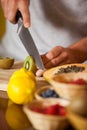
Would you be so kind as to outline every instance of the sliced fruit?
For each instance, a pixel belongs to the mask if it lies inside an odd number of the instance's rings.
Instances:
[[[37,66],[36,65],[33,57],[31,56],[27,56],[24,62],[23,66],[26,70],[31,71],[35,74],[37,70]]]
[[[6,57],[0,57],[0,68],[5,69],[10,69],[14,63],[14,58]]]
[[[45,71],[43,75],[45,79],[49,82],[53,77],[61,73],[64,73],[77,72],[75,73],[80,72],[87,72],[87,64],[68,64],[60,66],[59,66],[49,69],[46,71]]]

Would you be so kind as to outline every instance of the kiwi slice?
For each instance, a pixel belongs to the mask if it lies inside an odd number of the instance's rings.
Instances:
[[[0,68],[3,69],[10,69],[14,63],[14,58],[6,57],[0,57]]]
[[[23,66],[26,70],[31,71],[35,74],[37,70],[37,66],[36,66],[34,58],[31,56],[27,56],[24,62]]]

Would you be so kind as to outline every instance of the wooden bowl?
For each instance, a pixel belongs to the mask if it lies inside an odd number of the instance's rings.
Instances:
[[[73,127],[77,130],[86,130],[87,128],[87,118],[84,118],[71,111],[68,110],[67,115],[67,116],[71,123]]]
[[[37,107],[42,108],[47,107],[51,105],[57,104],[58,103],[63,106],[65,107],[69,105],[69,102],[67,100],[59,99],[45,99],[43,100],[36,100],[30,103],[29,103],[23,107],[23,109],[28,118],[35,129],[40,130],[58,130],[63,129],[68,125],[68,121],[66,117],[67,116],[48,115],[44,114],[36,112],[35,112],[31,109]]]
[[[78,73],[72,73],[64,74],[60,74],[54,77],[50,80],[50,84],[54,87],[54,90],[58,93],[60,97],[70,100],[71,100],[75,97],[79,95],[80,95],[80,94],[84,88],[85,85],[74,84],[68,83],[68,82],[76,80],[82,78],[80,79],[85,79],[83,80],[87,81],[87,73],[80,72]]]
[[[46,70],[43,75],[45,79],[46,79],[49,83],[51,79],[55,76],[59,75],[61,73],[67,73],[65,74],[72,72],[78,73],[79,72],[83,72],[87,73],[87,64],[83,64],[77,63],[79,64],[68,64],[59,66]],[[67,70],[70,70],[66,72],[66,67],[67,68],[69,68]],[[75,68],[79,67],[78,68],[78,69]]]
[[[42,100],[45,98],[40,95],[42,94],[40,93],[42,93],[49,89],[54,90],[53,86],[49,85],[46,85],[48,86],[44,86],[39,88],[38,89],[35,93],[35,98],[38,100]],[[46,99],[50,97],[46,97],[45,99]],[[49,98],[54,98],[55,97],[51,97]]]
[[[0,69],[9,69],[13,66],[14,62],[14,58],[10,57],[0,57]]]

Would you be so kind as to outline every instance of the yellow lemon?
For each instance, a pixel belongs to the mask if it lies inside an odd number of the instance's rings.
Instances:
[[[28,71],[24,68],[22,68],[14,72],[12,76],[11,75],[11,80],[12,78],[23,77],[30,77],[34,80],[35,80],[35,76],[32,71]]]
[[[13,103],[12,105],[11,103],[10,107],[9,105],[6,111],[5,116],[7,122],[10,127],[15,130],[21,130],[27,128],[29,128],[31,125],[26,116],[22,110],[22,106],[18,105],[17,105]]]
[[[24,104],[30,102],[34,99],[34,94],[37,88],[36,80],[35,77],[32,72],[27,71],[24,69],[19,69],[21,70],[17,70],[16,73],[15,71],[9,81],[7,89],[7,92],[8,96],[14,103],[19,104]]]

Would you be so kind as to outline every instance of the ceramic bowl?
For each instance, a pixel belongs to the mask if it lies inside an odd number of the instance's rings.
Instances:
[[[31,109],[38,107],[38,108],[42,108],[47,107],[51,105],[58,104],[58,103],[63,106],[65,107],[69,105],[69,101],[61,99],[45,99],[43,100],[36,100],[30,103],[26,104],[23,108],[24,111],[31,123],[36,130],[59,130],[63,129],[68,125],[68,121],[66,117],[66,116],[50,115],[40,113],[36,112],[35,112]]]
[[[75,97],[81,94],[81,93],[85,86],[87,86],[87,84],[86,85],[82,84],[83,85],[79,84],[75,84],[71,83],[68,82],[74,81],[78,79],[82,79],[86,81],[87,82],[87,73],[80,72],[78,73],[72,73],[64,74],[60,74],[54,77],[50,80],[50,84],[54,87],[54,89],[59,95],[61,97],[65,99],[71,100]]]
[[[54,88],[50,85],[46,85],[48,86],[44,86],[39,88],[38,89],[35,93],[35,98],[38,100],[47,99],[48,98],[52,98],[52,97],[47,97],[45,98],[41,96],[41,92],[42,93],[48,90],[49,89],[54,90]],[[56,97],[53,97],[53,99],[54,98]]]

